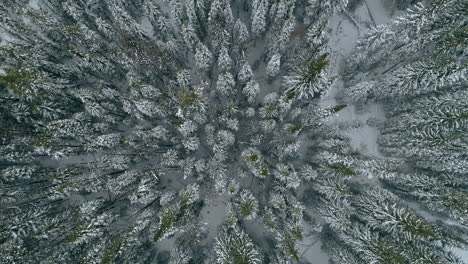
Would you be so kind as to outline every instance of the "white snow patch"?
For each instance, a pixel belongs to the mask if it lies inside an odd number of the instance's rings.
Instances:
[[[461,259],[464,263],[468,263],[468,249],[454,248],[452,248],[451,251],[456,255],[461,258]]]
[[[351,146],[366,155],[381,156],[381,154],[378,149],[377,140],[380,133],[376,127],[372,127],[366,124],[365,123],[371,118],[384,119],[384,112],[381,105],[373,103],[371,104],[367,104],[363,106],[363,110],[361,112],[355,105],[351,105],[342,110],[336,120],[356,120],[361,121],[365,124],[356,129],[349,129],[344,133],[349,136],[351,140]]]
[[[154,31],[153,26],[150,21],[148,17],[144,16],[146,17],[143,17],[140,24],[142,28],[142,29],[148,36],[152,36],[154,35]]]
[[[389,12],[385,9],[384,5],[384,1],[368,0],[364,0],[364,4],[366,5],[366,10],[368,6],[368,8],[369,18],[374,21],[377,25],[380,24],[385,24],[391,22],[391,17],[389,16]]]
[[[30,7],[34,9],[39,9],[39,0],[30,0],[28,3],[29,7]]]
[[[329,42],[331,53],[331,64],[330,75],[337,78],[334,85],[322,99],[320,103],[322,107],[333,107],[341,103],[337,99],[337,94],[344,88],[344,84],[339,75],[341,66],[346,58],[351,55],[356,43],[359,38],[361,25],[370,25],[377,24],[390,22],[390,18],[381,1],[367,1],[372,3],[371,4],[363,2],[355,11],[351,16],[356,17],[358,22],[360,23],[359,28],[349,19],[343,15],[337,15],[332,18],[329,25],[331,30]],[[364,124],[357,128],[346,129],[345,134],[349,136],[351,141],[351,146],[365,155],[382,156],[378,149],[377,140],[379,134],[379,130],[366,124],[369,119],[384,119],[384,112],[381,105],[373,103],[362,105],[349,105],[338,113],[336,117],[331,118],[326,122],[333,123],[356,122]],[[368,179],[372,178],[371,174]]]
[[[301,258],[306,260],[310,262],[311,263],[324,264],[329,263],[329,256],[321,249],[322,245],[322,244],[317,238],[317,240],[311,243],[312,244],[307,244],[299,243],[298,246],[299,252],[301,252]]]
[[[338,15],[331,18],[329,25],[332,31],[329,40],[329,44],[331,47],[333,55],[340,55],[344,57],[350,54],[354,48],[358,39],[359,35],[359,30],[350,22],[341,15]],[[337,66],[340,61],[333,61],[335,67],[332,69],[336,75]]]
[[[155,245],[157,247],[158,251],[170,251],[175,248],[175,244],[178,233],[177,233],[171,237],[164,239],[161,240],[156,242]]]
[[[4,46],[9,45],[7,44],[13,41],[13,39],[8,33],[1,30],[1,27],[0,30],[0,46]]]
[[[205,205],[200,212],[200,216],[202,220],[207,222],[207,231],[206,229],[207,234],[206,238],[202,242],[202,244],[212,243],[212,242],[217,235],[220,226],[224,223],[226,216],[226,204],[223,200],[207,199]]]

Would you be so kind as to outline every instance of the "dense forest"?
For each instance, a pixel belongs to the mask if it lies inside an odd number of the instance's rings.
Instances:
[[[467,263],[468,237],[468,0],[397,1],[393,0],[0,0],[0,263],[87,263],[252,264],[460,264]],[[359,147],[353,135],[362,130],[374,131],[375,143],[369,135]],[[371,6],[383,2],[388,21],[378,22],[383,14],[375,13]],[[364,121],[347,117],[366,110],[371,117]],[[375,151],[364,150],[369,145],[375,144]],[[368,18],[364,23],[359,14]]]

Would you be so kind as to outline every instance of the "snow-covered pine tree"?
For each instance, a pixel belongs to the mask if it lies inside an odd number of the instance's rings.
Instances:
[[[356,53],[348,62],[348,73],[362,72],[361,76],[351,73],[343,99],[359,103],[369,100],[374,100],[384,105],[387,119],[378,126],[381,132],[378,141],[382,152],[398,162],[388,166],[385,161],[368,163],[374,173],[380,168],[377,174],[383,187],[394,194],[380,192],[367,194],[349,203],[359,211],[364,210],[368,212],[359,214],[369,226],[369,232],[378,229],[381,233],[374,239],[386,239],[390,248],[405,253],[397,258],[404,262],[430,262],[462,263],[448,249],[449,245],[466,248],[466,222],[460,218],[466,208],[459,205],[466,203],[464,186],[460,181],[466,180],[466,153],[462,150],[466,144],[465,137],[466,124],[464,116],[466,112],[466,75],[466,53],[460,45],[460,25],[466,23],[467,5],[458,1],[435,1],[419,5],[388,25],[378,26],[366,33],[358,43]],[[432,216],[422,220],[422,214],[433,214],[450,219],[436,224]],[[386,236],[394,236],[400,241],[415,241],[401,245],[393,244]],[[460,235],[448,235],[454,227],[450,222],[460,226]],[[405,206],[418,204],[416,213]],[[372,253],[367,260],[382,258]],[[349,238],[350,246],[356,238]],[[442,246],[434,241],[443,240]],[[365,251],[360,244],[359,250]],[[339,257],[338,249],[335,254]]]
[[[314,18],[315,17],[328,17],[332,14],[342,12],[347,7],[349,0],[327,0],[323,1],[315,0],[308,0],[307,3],[306,10],[308,17]]]
[[[466,156],[467,106],[466,102],[467,74],[467,55],[463,44],[463,34],[460,30],[467,21],[467,4],[462,1],[434,1],[425,5],[421,4],[396,20],[394,23],[373,29],[361,39],[356,51],[357,59],[349,62],[349,69],[353,68],[358,71],[362,71],[372,66],[377,66],[376,77],[372,82],[351,80],[350,83],[358,83],[345,92],[349,98],[355,101],[372,99],[383,103],[387,111],[387,120],[379,126],[381,134],[378,140],[382,150],[385,154],[404,161],[411,167],[409,172],[403,176],[392,176],[386,180],[394,190],[401,194],[410,196],[431,210],[438,212],[446,212],[458,222],[463,225],[459,218],[460,208],[457,204],[465,200],[458,197],[466,196],[462,182],[468,170]]]
[[[463,233],[459,236],[447,235],[452,228],[446,226],[441,229],[440,224],[428,217],[409,207],[410,203],[402,199],[401,193],[390,187],[388,183],[395,181],[402,177],[409,179],[410,175],[406,176],[403,171],[403,162],[395,159],[377,158],[362,156],[349,147],[349,139],[340,135],[339,128],[332,126],[322,125],[318,134],[310,136],[319,148],[311,158],[309,168],[316,168],[312,174],[314,178],[311,191],[316,192],[318,197],[311,198],[305,197],[304,205],[317,207],[320,217],[325,222],[320,231],[324,238],[325,248],[335,262],[346,261],[353,263],[364,263],[369,261],[375,263],[406,263],[431,262],[463,263],[450,250],[451,246],[463,246]],[[371,183],[361,184],[370,175],[376,176],[382,184],[371,187]]]
[[[273,55],[267,65],[266,72],[266,73],[269,78],[273,78],[274,77],[279,73],[280,69],[281,61],[281,56],[278,54],[274,54],[276,55]]]
[[[214,245],[214,249],[216,256],[216,263],[250,263],[254,264],[261,263],[261,256],[258,252],[251,240],[246,233],[237,227],[231,228],[226,228],[219,233],[217,237]]]
[[[269,1],[265,0],[259,0],[257,5],[253,7],[252,11],[253,19],[252,17],[251,31],[254,36],[255,37],[259,37],[265,30],[266,29],[267,17],[266,18]]]

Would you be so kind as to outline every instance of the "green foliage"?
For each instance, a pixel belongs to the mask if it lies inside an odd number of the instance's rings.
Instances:
[[[249,156],[248,159],[249,160],[253,162],[259,161],[258,160],[259,158],[257,154],[253,154]]]
[[[220,233],[216,239],[214,247],[216,255],[216,259],[217,263],[222,264],[228,263],[239,264],[257,264],[261,263],[260,255],[257,250],[255,246],[245,232],[237,227],[231,229],[223,229]]]
[[[300,241],[304,239],[302,227],[299,225],[294,225],[291,229],[290,231],[292,236],[296,239]]]
[[[218,25],[219,27],[224,28],[226,25],[227,21],[226,16],[220,13],[216,13],[216,15],[214,17],[214,23]]]
[[[33,146],[37,147],[46,146],[51,146],[53,142],[53,139],[52,134],[46,134],[42,135],[39,135],[34,139]]]
[[[332,168],[337,174],[349,177],[354,176],[356,176],[356,172],[354,170],[342,163],[336,163],[331,165],[330,164],[330,168]]]
[[[66,190],[67,188],[71,186],[71,183],[67,182],[66,182],[62,184],[57,187],[57,191],[62,192]]]
[[[454,30],[452,34],[451,38],[446,39],[444,43],[444,46],[451,48],[456,48],[460,46],[464,46],[468,45],[468,27],[464,26],[466,27],[461,27]]]
[[[251,201],[246,201],[239,204],[239,210],[241,214],[243,217],[247,217],[251,215],[254,209],[254,205],[253,201],[249,200]]]
[[[101,264],[110,264],[114,262],[117,256],[122,245],[122,241],[120,237],[116,236],[117,237],[114,237],[107,243],[105,248],[104,249]]]
[[[159,227],[154,235],[153,240],[155,242],[159,241],[171,228],[175,227],[177,221],[179,217],[179,207],[175,205],[166,208],[162,215],[161,215],[159,223]]]
[[[267,167],[264,163],[263,166],[262,164],[260,170],[260,174],[262,177],[266,177],[269,176],[270,172],[269,173],[268,165]]]
[[[288,100],[292,100],[292,99],[296,98],[297,94],[296,92],[290,92],[288,93],[287,94],[287,98]]]
[[[374,249],[376,252],[377,256],[381,259],[381,263],[404,264],[408,262],[405,261],[405,258],[394,249],[385,245],[385,244],[380,241],[373,245]]]
[[[6,75],[0,75],[0,84],[3,84],[14,92],[18,94],[28,90],[35,79],[36,75],[34,72],[24,68],[9,67],[5,69]]]
[[[84,33],[80,26],[81,25],[76,24],[74,25],[65,26],[63,29],[64,34],[69,37],[72,38],[77,38],[81,40],[85,39],[84,38]]]
[[[180,127],[183,123],[183,120],[177,119],[174,119],[170,120],[170,123],[176,127]]]
[[[295,124],[291,125],[290,129],[292,133],[295,133],[300,131],[303,127],[301,124]]]
[[[434,231],[433,227],[429,225],[426,221],[420,219],[413,215],[405,219],[402,219],[402,231],[404,232],[408,232],[414,236],[416,237],[429,238],[437,238],[438,234]]]
[[[272,115],[277,110],[277,106],[272,104],[271,104],[267,106],[266,106],[265,110],[268,115]]]
[[[328,54],[325,54],[317,58],[313,58],[308,61],[304,66],[305,70],[304,73],[306,74],[303,76],[305,84],[306,83],[310,83],[314,82],[321,72],[326,69],[329,65]]]
[[[336,113],[342,110],[348,106],[345,104],[341,104],[343,105],[338,105],[332,108],[331,107],[331,112],[334,113]]]
[[[184,189],[180,192],[180,202],[182,206],[184,205],[188,205],[194,203],[198,198],[199,200],[199,186],[196,184],[190,184]]]
[[[295,260],[296,261],[300,261],[299,250],[297,249],[296,242],[296,238],[294,238],[291,234],[285,233],[287,234],[283,234],[282,237],[280,241],[280,246],[287,256]]]
[[[256,217],[256,215],[258,208],[258,203],[254,196],[249,192],[244,190],[240,194],[237,205],[239,212],[241,216],[248,219],[252,219]]]
[[[74,231],[67,236],[67,241],[68,243],[72,243],[76,241],[78,238],[80,234],[80,232],[78,231]]]
[[[194,104],[199,98],[199,97],[195,92],[186,90],[184,91],[182,91],[179,96],[179,102],[184,106],[190,106]]]

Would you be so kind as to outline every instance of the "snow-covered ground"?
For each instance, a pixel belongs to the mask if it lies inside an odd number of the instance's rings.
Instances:
[[[35,9],[39,9],[39,0],[30,0],[28,4],[31,8]]]
[[[344,88],[344,84],[340,77],[341,67],[347,57],[352,55],[352,52],[360,35],[367,27],[379,24],[391,22],[390,12],[385,9],[383,0],[373,1],[364,1],[351,13],[344,13],[337,15],[331,19],[329,26],[331,31],[329,44],[331,52],[331,62],[330,75],[337,77],[335,84],[327,95],[322,99],[322,106],[334,106],[341,103],[337,97],[338,93]],[[370,119],[384,119],[384,114],[381,104],[369,103],[365,105],[349,105],[344,109],[335,117],[330,119],[328,122],[339,123],[358,123],[362,125],[357,128],[351,128],[347,129],[346,134],[350,137],[352,146],[363,154],[380,156],[377,145],[377,139],[379,132],[377,128],[369,126],[366,122]]]
[[[203,239],[203,244],[213,243],[215,238],[217,235],[219,227],[223,224],[226,218],[226,202],[222,200],[216,199],[207,200],[207,204],[205,204],[200,213],[201,217],[206,223],[206,236],[204,240]]]
[[[367,28],[374,25],[374,21],[377,23],[386,23],[390,21],[389,12],[384,7],[383,2],[386,0],[371,0],[372,4],[368,4],[369,10],[363,1],[352,13],[345,12],[338,14],[331,19],[329,23],[329,31],[330,33],[329,46],[331,57],[331,65],[329,74],[336,78],[335,82],[332,88],[321,100],[321,106],[326,107],[332,107],[342,103],[337,96],[340,90],[344,89],[344,84],[340,76],[341,68],[345,60],[352,52],[361,33]],[[363,154],[370,155],[380,155],[377,146],[377,139],[379,132],[377,128],[367,125],[368,119],[380,119],[384,118],[382,106],[378,104],[373,103],[365,105],[349,105],[338,113],[338,115],[328,120],[328,122],[346,125],[347,124],[357,123],[361,125],[356,128],[348,128],[345,133],[350,137],[352,146]],[[305,238],[298,246],[304,263],[325,264],[329,262],[329,258],[325,252],[321,249],[321,243],[316,236],[311,235]]]
[[[467,249],[453,248],[452,251],[455,255],[459,256],[462,260],[463,261],[466,263],[468,263],[468,251]]]
[[[8,42],[12,41],[12,38],[7,34],[9,33],[5,32],[1,29],[0,30],[0,46],[4,46],[8,44]]]

